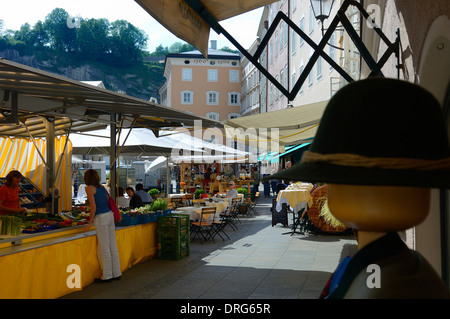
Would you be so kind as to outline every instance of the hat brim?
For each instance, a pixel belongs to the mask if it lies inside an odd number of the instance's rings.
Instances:
[[[298,164],[268,177],[264,178],[264,180],[282,179],[286,181],[297,181],[315,183],[344,184],[355,185],[388,186],[398,186],[430,188],[450,188],[450,171],[402,170],[394,170],[335,165],[324,163],[306,163],[302,162]]]

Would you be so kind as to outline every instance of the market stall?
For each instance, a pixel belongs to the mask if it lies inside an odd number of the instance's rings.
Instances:
[[[24,198],[34,193],[43,193],[50,199],[50,206],[39,215],[9,216],[3,220],[5,227],[0,239],[0,298],[55,298],[84,287],[100,276],[101,271],[97,258],[97,240],[94,231],[86,231],[82,218],[76,221],[71,205],[71,181],[70,170],[64,171],[66,164],[70,167],[71,149],[69,134],[76,132],[84,132],[109,126],[110,135],[109,154],[112,164],[116,161],[118,154],[117,136],[123,128],[152,128],[157,136],[160,129],[192,124],[196,120],[202,120],[202,126],[213,127],[219,123],[121,94],[89,85],[47,72],[42,71],[0,58],[0,94],[3,98],[0,117],[2,141],[2,174],[11,169],[20,169],[31,183],[34,188],[32,193],[22,193]],[[157,213],[123,212],[123,226],[118,226],[116,235],[122,271],[141,261],[154,257],[157,253],[157,242],[156,235],[157,223],[154,219]],[[11,136],[21,140],[12,147],[7,145],[11,140]],[[115,170],[112,170],[112,180],[115,185]],[[36,152],[41,162],[34,160]],[[39,170],[45,173],[37,178]],[[59,198],[60,208],[54,200]],[[67,190],[70,196],[63,197]],[[24,221],[24,216],[31,219]],[[63,182],[58,184],[58,178]]]
[[[250,192],[250,186],[253,182],[249,175],[226,173],[223,168],[220,170],[221,165],[217,163],[213,164],[216,168],[216,172],[212,174],[207,186],[205,187],[204,178],[204,172],[206,171],[206,167],[211,165],[202,163],[198,164],[187,162],[182,162],[180,165],[180,186],[184,193],[194,193],[197,189],[208,188],[204,190],[210,193],[225,193],[227,190],[227,185],[229,181],[234,181],[237,189],[240,188],[245,188],[249,194]]]
[[[69,230],[59,230],[50,231],[45,235],[23,235],[9,240],[0,240],[0,274],[0,287],[0,298],[25,298],[29,299],[56,298],[81,289],[88,285],[101,276],[101,269],[97,257],[97,240],[94,231],[85,232],[85,226],[81,225]],[[157,253],[157,222],[125,227],[118,227],[116,231],[116,237],[122,272],[140,262],[153,258]]]

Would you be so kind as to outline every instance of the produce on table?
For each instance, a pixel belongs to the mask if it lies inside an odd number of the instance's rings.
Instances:
[[[7,235],[16,236],[20,235],[21,231],[21,226],[22,220],[18,217],[10,215],[2,215],[4,216],[0,216],[1,222],[1,235]]]

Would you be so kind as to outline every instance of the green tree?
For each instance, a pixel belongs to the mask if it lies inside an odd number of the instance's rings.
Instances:
[[[30,31],[34,34],[32,36],[34,40],[34,48],[38,49],[42,49],[48,46],[49,46],[49,35],[45,28],[45,26],[43,22],[42,21],[38,21],[34,26],[32,30]]]
[[[165,47],[165,49],[161,43],[158,47],[156,47],[155,51],[150,54],[152,56],[165,56],[170,53],[168,47]]]
[[[191,51],[196,50],[195,47],[187,43],[179,42],[175,42],[170,46],[169,51],[171,53],[179,53]]]
[[[91,19],[87,20],[81,20],[80,26],[76,31],[76,40],[75,44],[77,52],[77,59],[88,59],[100,61],[104,60],[106,55],[110,49],[110,40],[108,35],[110,24],[107,19]]]
[[[148,36],[141,30],[137,28],[130,23],[124,20],[118,20],[111,23],[110,32],[111,36],[110,40],[111,46],[111,58],[114,63],[119,63],[125,66],[130,65],[134,62],[141,60],[142,56],[142,50],[146,47]]]
[[[61,8],[55,8],[51,13],[46,16],[44,24],[45,29],[48,33],[50,42],[50,46],[60,52],[75,52],[76,32],[76,28],[68,25],[69,18],[69,14],[65,10]]]

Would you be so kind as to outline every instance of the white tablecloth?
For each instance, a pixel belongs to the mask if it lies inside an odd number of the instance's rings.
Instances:
[[[177,210],[171,212],[174,214],[189,214],[191,220],[200,220],[201,216],[202,207],[188,206],[186,207],[181,207],[177,208]],[[214,206],[217,208],[215,216],[215,220],[219,220],[220,218],[220,213],[221,213],[226,210],[228,206],[228,202],[224,202],[214,203],[206,202],[205,205],[208,206]]]
[[[312,205],[312,197],[310,196],[309,189],[300,188],[300,189],[288,189],[280,191],[277,197],[277,203],[276,207],[277,211],[281,211],[283,203],[286,203],[291,207],[295,213],[299,212],[302,208],[306,208]]]

